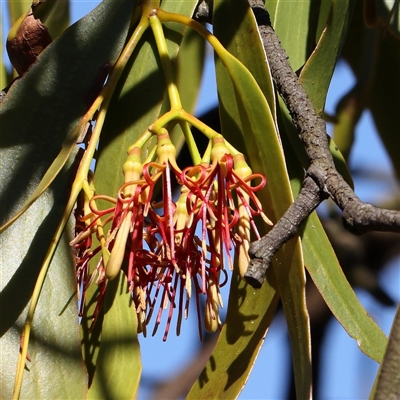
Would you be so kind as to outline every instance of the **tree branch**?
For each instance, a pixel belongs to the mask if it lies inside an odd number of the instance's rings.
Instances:
[[[268,234],[250,246],[249,253],[251,260],[244,278],[254,287],[260,287],[265,278],[265,273],[271,261],[273,256],[280,247],[297,233],[300,225],[322,201],[330,196],[342,211],[342,217],[345,227],[354,233],[359,234],[374,230],[396,232],[400,232],[400,212],[391,210],[382,209],[361,201],[336,169],[329,148],[325,122],[318,115],[288,61],[288,57],[271,25],[270,18],[262,0],[248,0],[255,15],[263,44],[276,88],[284,101],[297,128],[310,162],[301,192],[295,201]]]

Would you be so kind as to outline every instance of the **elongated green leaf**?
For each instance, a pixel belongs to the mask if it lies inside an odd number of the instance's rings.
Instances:
[[[218,59],[216,65],[217,81],[221,111],[222,133],[249,157],[253,170],[265,173],[269,183],[267,188],[259,195],[271,218],[275,220],[281,216],[292,201],[289,182],[281,149],[276,132],[274,120],[265,97],[252,76],[234,59],[224,59],[224,67]],[[277,285],[287,316],[295,366],[298,396],[302,398],[310,398],[311,386],[310,354],[308,317],[304,300],[304,270],[299,242],[293,241],[277,254],[274,270],[277,280]],[[235,398],[245,383],[250,372],[249,360],[254,360],[261,345],[258,335],[245,337],[238,341],[227,341],[224,329],[214,351],[216,363],[215,371],[221,371],[229,362],[235,365],[239,364],[239,359],[243,357],[245,367],[239,369],[240,374],[235,372],[235,368],[230,368],[221,380],[221,373],[209,374],[210,367],[206,367],[208,382],[202,385],[202,379],[192,388],[191,396],[209,398]],[[235,2],[234,10],[231,2],[217,1],[214,5],[214,32],[226,47],[247,65],[259,62],[264,63],[264,53],[259,51],[260,57],[255,57],[254,43],[250,46],[248,33],[257,30],[253,16],[246,2]],[[238,320],[251,332],[255,329],[265,332],[271,319],[266,317],[273,303],[271,299],[273,295],[269,280],[267,286],[260,291],[256,300],[253,289],[243,284],[242,296],[250,302],[244,302],[239,308],[239,312],[247,316],[254,305],[251,300],[259,302],[265,306],[264,311],[260,311],[265,318],[251,320],[251,328],[245,317]],[[226,329],[227,333],[236,326],[230,327],[231,321],[238,318],[236,308],[231,305],[237,295],[239,280],[232,282]],[[261,83],[269,75],[257,74]],[[225,354],[221,367],[217,365],[221,354]],[[232,79],[233,87],[227,74],[227,69]],[[227,20],[231,26],[227,30]],[[267,97],[274,94],[267,92]]]
[[[242,280],[237,272],[233,273],[229,299],[227,319],[222,329],[216,346],[206,366],[192,388],[187,398],[191,400],[204,399],[225,399],[230,400],[236,398],[242,389],[250,373],[276,309],[279,297],[276,291],[276,285],[274,273],[272,269],[267,272],[267,279],[260,291],[253,289]]]
[[[4,172],[3,189],[1,195],[2,217],[11,214],[19,209],[17,198],[24,193],[31,194],[37,186],[37,182],[45,173],[58,154],[67,135],[71,132],[87,109],[85,99],[88,94],[101,66],[108,62],[114,62],[126,37],[127,28],[130,18],[127,11],[132,9],[133,5],[118,1],[118,7],[109,0],[104,2],[93,12],[73,26],[61,37],[50,45],[40,56],[38,60],[24,76],[13,84],[0,107],[0,118],[2,130],[0,137],[0,148],[2,152],[2,162],[5,157],[15,161],[11,167],[1,166]],[[14,186],[17,181],[18,189]],[[1,222],[6,222],[4,217]]]
[[[68,27],[70,23],[70,0],[65,0],[63,1],[56,1],[54,6],[49,17],[45,22],[45,24],[48,28],[51,36],[53,40],[60,36]]]
[[[325,27],[315,49],[310,57],[307,61],[300,75],[300,81],[305,89],[315,108],[318,113],[322,114],[324,109],[327,92],[336,62],[340,54],[348,29],[351,20],[354,4],[353,0],[336,0],[331,2],[331,7]]]
[[[68,160],[74,148],[76,148],[76,143],[81,130],[75,129],[66,139],[59,154],[50,166],[37,186],[30,196],[26,199],[21,207],[16,214],[11,217],[7,222],[0,226],[0,233],[6,229],[20,217],[48,188],[62,169]]]
[[[314,212],[308,219],[302,237],[304,257],[307,270],[328,306],[350,336],[356,340],[359,347],[365,354],[380,363],[382,361],[387,342],[386,336],[367,313],[358,300],[352,288],[348,282],[336,258],[335,254],[317,216]]]
[[[400,375],[398,371],[400,370],[400,304],[399,304],[395,315],[389,338],[389,341],[386,350],[384,359],[378,372],[374,387],[371,393],[370,400],[378,400],[395,399],[400,397]]]
[[[191,29],[187,29],[180,48],[179,51],[177,69],[177,84],[183,107],[186,111],[192,114],[194,113],[202,76],[205,52],[205,41],[198,33]]]
[[[298,70],[304,64],[312,50],[313,49],[309,49],[308,38],[310,26],[310,15],[312,16],[310,9],[312,1],[308,0],[300,1],[274,0],[269,0],[266,5],[271,17],[271,22],[281,42],[289,57],[289,61],[293,70]]]
[[[1,223],[5,222],[27,199],[34,190],[60,150],[63,142],[87,109],[85,99],[100,68],[105,62],[114,62],[125,40],[133,4],[128,0],[124,2],[105,1],[87,17],[66,31],[64,35],[54,42],[39,56],[38,60],[25,75],[14,83],[0,107],[0,145]],[[74,264],[69,244],[72,227],[69,227],[65,236],[59,244],[42,291],[33,325],[33,340],[28,351],[32,358],[30,373],[25,373],[21,397],[26,398],[83,398],[87,387],[87,378],[80,351],[77,311],[76,286],[74,278]],[[40,268],[69,195],[69,184],[71,180],[71,168],[61,172],[48,191],[11,227],[0,235],[1,249],[2,291],[0,305],[2,318],[0,319],[2,352],[8,356],[0,357],[2,381],[2,396],[10,399],[19,347],[19,337],[26,313],[25,308],[30,298]]]
[[[131,399],[136,397],[141,373],[141,364],[139,348],[139,343],[137,339],[137,319],[135,309],[132,303],[132,299],[128,290],[127,281],[123,272],[120,272],[118,277],[114,280],[108,282],[107,289],[104,301],[105,313],[102,327],[101,344],[97,362],[96,370],[92,384],[87,395],[87,399]]]
[[[52,398],[74,399],[83,397],[87,389],[87,376],[81,357],[76,286],[74,275],[74,262],[69,244],[73,226],[69,225],[56,251],[43,287],[32,325],[32,335],[28,351],[31,361],[26,362],[28,370],[25,371],[21,395],[21,399]],[[1,379],[0,389],[3,399],[12,397],[21,333],[26,317],[26,306],[31,296],[41,265],[57,224],[64,210],[68,195],[69,170],[61,173],[51,187],[51,191],[46,192],[13,226],[0,235],[1,256],[0,261],[1,275],[0,314],[0,345],[1,349],[0,366]],[[12,167],[14,160],[2,160]]]

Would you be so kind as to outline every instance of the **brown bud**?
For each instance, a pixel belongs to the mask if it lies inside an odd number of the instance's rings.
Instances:
[[[20,76],[21,75],[26,72],[30,66],[34,63],[41,52],[50,44],[52,40],[47,28],[39,19],[35,19],[31,10],[27,14],[21,17],[14,25],[9,33],[6,46],[9,57],[12,64]]]

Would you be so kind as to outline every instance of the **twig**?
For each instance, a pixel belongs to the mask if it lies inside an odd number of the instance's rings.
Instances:
[[[253,287],[260,287],[265,278],[265,273],[271,261],[273,256],[280,247],[297,233],[300,225],[322,201],[330,196],[342,211],[342,217],[345,227],[354,233],[361,234],[370,231],[377,231],[400,232],[400,212],[392,210],[382,209],[361,201],[336,169],[329,148],[325,122],[318,115],[288,61],[288,57],[271,25],[270,18],[262,0],[248,0],[255,15],[263,44],[276,88],[284,101],[297,128],[310,162],[303,185],[302,189],[298,197],[269,233],[259,240],[251,244],[249,254],[251,258],[245,278]]]

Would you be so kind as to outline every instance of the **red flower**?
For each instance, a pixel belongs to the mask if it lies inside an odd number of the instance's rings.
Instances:
[[[164,341],[168,335],[174,308],[178,309],[177,335],[179,335],[182,319],[188,316],[190,299],[194,293],[196,299],[200,336],[202,331],[200,312],[200,295],[206,295],[206,304],[204,314],[204,325],[207,330],[214,331],[220,326],[219,309],[222,305],[220,287],[226,282],[224,264],[226,257],[230,268],[234,268],[231,253],[235,247],[242,275],[248,262],[247,255],[251,228],[259,239],[254,216],[263,215],[261,205],[254,193],[267,183],[263,176],[253,174],[240,153],[231,156],[222,136],[217,136],[213,141],[209,160],[181,171],[176,164],[176,151],[167,134],[158,136],[157,161],[142,164],[140,147],[133,147],[124,166],[125,183],[120,189],[113,207],[100,213],[94,203],[102,196],[95,196],[88,202],[90,210],[87,214],[87,221],[74,241],[77,252],[77,275],[83,291],[93,279],[88,279],[88,265],[93,256],[101,250],[102,255],[96,269],[98,274],[97,283],[105,290],[106,280],[115,278],[122,268],[126,274],[137,312],[140,331],[146,334],[146,328],[155,311],[156,317],[153,335],[157,331],[164,310],[168,310]],[[106,219],[112,217],[111,228],[101,245],[91,250],[91,235],[103,229]],[[162,185],[162,202],[154,202],[155,187],[160,180]],[[172,199],[172,181],[180,184],[180,195],[176,202]],[[251,181],[257,178],[261,181],[256,187],[251,187]]]

